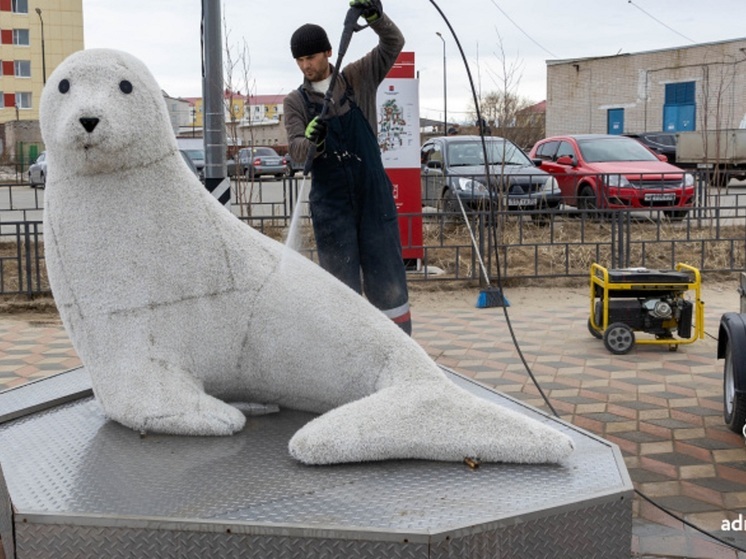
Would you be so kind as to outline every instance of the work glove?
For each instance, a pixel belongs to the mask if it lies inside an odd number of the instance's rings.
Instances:
[[[316,116],[310,121],[305,130],[305,137],[318,147],[324,142],[327,132],[327,123]]]
[[[362,9],[362,14],[368,23],[372,23],[380,18],[383,11],[382,5],[380,0],[350,0],[350,7],[353,7]]]

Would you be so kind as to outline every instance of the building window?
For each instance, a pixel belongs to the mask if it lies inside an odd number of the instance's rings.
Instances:
[[[30,45],[29,33],[29,29],[13,29],[13,45],[28,46]]]
[[[12,0],[12,13],[19,13],[28,14],[28,0]]]
[[[3,92],[1,90],[0,92],[0,108],[5,108],[5,97]]]
[[[31,92],[17,92],[15,95],[15,105],[20,109],[32,109],[32,96]]]
[[[27,60],[17,60],[14,64],[14,73],[16,77],[31,77],[31,62]]]

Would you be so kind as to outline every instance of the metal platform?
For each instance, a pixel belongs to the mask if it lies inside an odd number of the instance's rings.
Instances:
[[[0,535],[7,559],[192,558],[434,558],[629,558],[632,527],[632,486],[618,447],[446,369],[451,380],[480,396],[555,426],[573,438],[577,450],[562,466],[486,464],[474,470],[463,464],[408,460],[361,464],[313,467],[297,464],[287,453],[287,440],[314,415],[286,410],[266,416],[249,417],[245,429],[235,436],[219,438],[149,435],[144,437],[105,418],[92,396],[87,372],[80,368],[0,393]]]

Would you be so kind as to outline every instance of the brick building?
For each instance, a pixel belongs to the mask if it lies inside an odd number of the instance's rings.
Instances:
[[[616,134],[663,130],[673,132],[746,126],[746,38],[660,50],[611,56],[547,61],[547,96],[546,135],[569,133],[609,133]]]

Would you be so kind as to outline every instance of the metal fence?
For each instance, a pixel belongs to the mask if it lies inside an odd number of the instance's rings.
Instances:
[[[644,211],[577,209],[562,206],[551,211],[526,209],[500,210],[470,209],[467,213],[468,225],[461,212],[442,211],[427,207],[416,213],[402,213],[405,249],[419,255],[407,261],[410,282],[460,282],[467,284],[499,279],[506,283],[549,278],[586,278],[593,261],[608,267],[644,267],[656,269],[672,269],[679,261],[700,268],[703,274],[736,272],[746,270],[746,185],[739,184],[727,187],[709,187],[704,180],[698,180],[695,205],[684,217],[674,219],[663,211]],[[44,190],[21,184],[0,184],[0,294],[32,297],[50,293],[44,263],[42,222]],[[234,184],[232,211],[238,218],[263,233],[284,243],[292,226],[301,241],[296,245],[299,251],[315,260],[315,253],[307,205],[306,185],[299,176],[281,181]],[[422,242],[414,242],[419,230],[421,224]]]

